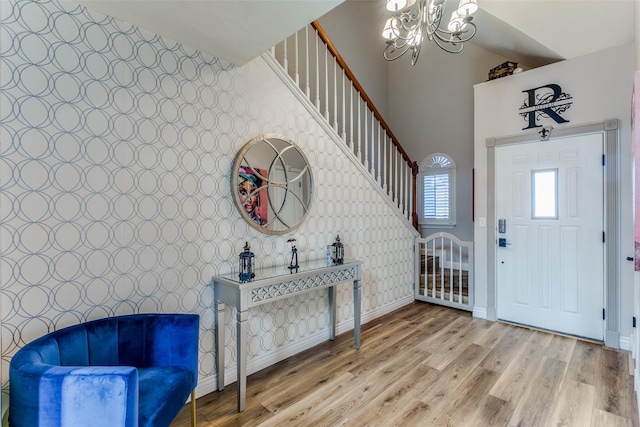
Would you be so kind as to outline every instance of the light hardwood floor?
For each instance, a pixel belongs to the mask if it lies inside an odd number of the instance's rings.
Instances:
[[[247,405],[244,412],[236,413],[236,383],[226,386],[224,392],[214,392],[197,399],[197,426],[551,426],[639,426],[632,374],[633,366],[629,352],[613,350],[597,344],[502,323],[472,318],[469,313],[419,302],[415,302],[394,312],[363,325],[361,350],[353,350],[353,333],[342,334],[333,342],[326,342],[248,377]],[[170,427],[186,427],[190,425],[189,405],[187,404]]]

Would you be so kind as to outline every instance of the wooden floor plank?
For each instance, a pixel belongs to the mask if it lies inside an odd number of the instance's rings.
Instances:
[[[484,359],[480,365],[484,368],[489,369],[495,372],[503,372],[521,347],[528,337],[527,331],[521,328],[510,328],[504,330],[502,336]]]
[[[472,376],[458,387],[449,401],[436,412],[435,412],[420,425],[447,426],[458,426],[464,424],[466,420],[482,406],[488,396],[488,392],[495,382],[499,374],[494,371],[480,367],[474,370]]]
[[[565,381],[561,387],[559,399],[556,401],[554,410],[549,420],[548,425],[553,426],[573,426],[580,427],[590,425],[595,398],[595,386],[572,380],[570,381]]]
[[[547,421],[551,414],[552,409],[559,393],[560,385],[564,377],[567,363],[554,359],[544,357],[532,381],[530,386],[522,397],[509,423],[510,426],[524,427],[529,426],[534,427],[546,425]]]
[[[470,321],[467,319],[461,319],[465,322],[450,328],[445,336],[441,337],[437,346],[433,343],[428,347],[428,351],[432,354],[427,360],[428,365],[439,370],[443,369],[463,352],[465,351],[467,342],[474,340],[484,332],[491,324],[485,320],[475,319]]]
[[[624,418],[597,408],[594,408],[591,421],[591,427],[633,427],[638,425],[634,423],[630,419]]]
[[[565,336],[555,335],[547,347],[546,356],[558,360],[568,362],[572,356],[575,345],[577,340],[573,338],[569,338]]]
[[[521,347],[496,382],[489,394],[500,399],[517,404],[519,399],[525,394],[543,357],[546,348],[534,343],[526,342]]]
[[[513,415],[515,405],[508,401],[495,397],[491,395],[487,395],[483,402],[475,412],[471,414],[461,425],[466,427],[503,426],[507,426]]]
[[[596,396],[596,407],[604,411],[626,418],[637,418],[638,411],[632,408],[634,407],[633,382],[633,378],[628,372],[627,352],[625,352],[613,349],[603,348],[601,352],[600,375],[598,380],[598,384]]]
[[[472,343],[491,349],[503,338],[505,334],[512,330],[516,330],[510,325],[506,324],[502,322],[492,322],[489,328],[488,328],[479,336]]]
[[[599,368],[601,352],[601,346],[586,342],[577,340],[568,368],[566,376],[567,380],[572,380],[595,386],[597,383],[599,375]]]
[[[380,419],[389,419],[392,425],[394,419],[403,419],[405,416],[416,417],[416,402],[421,402],[414,398],[416,387],[422,384],[430,379],[435,380],[441,373],[423,363],[418,365],[407,365],[406,373],[400,374],[396,380],[382,391],[365,405],[354,409],[347,415],[352,424],[363,425],[376,425]],[[425,405],[418,404],[418,408],[424,408]]]
[[[640,427],[628,352],[610,349],[602,345],[513,325],[472,318],[468,312],[417,302],[362,325],[362,349],[353,349],[353,333],[349,332],[275,364],[248,377],[246,410],[237,414],[235,383],[226,386],[222,392],[213,392],[197,399],[197,427],[272,426],[419,426],[486,427],[515,425],[522,426],[623,426]],[[171,425],[175,427],[190,427],[190,405],[186,405]]]

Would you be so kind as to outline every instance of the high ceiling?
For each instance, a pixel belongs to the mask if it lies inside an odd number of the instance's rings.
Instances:
[[[328,12],[345,0],[73,0],[88,8],[136,25],[151,32],[182,43],[237,65],[241,65],[253,59],[309,23]]]
[[[634,38],[634,0],[477,0],[481,8],[474,19],[479,29],[472,42],[530,67],[535,67],[565,59],[570,59],[607,48],[632,42]]]
[[[122,0],[75,0],[89,8],[128,22],[155,33],[183,43],[238,65],[244,64],[315,19],[319,18],[345,0]],[[479,0],[480,9],[474,19],[479,28],[473,43],[527,66],[534,67],[586,54],[633,41],[634,0]],[[383,2],[385,0],[346,0]]]

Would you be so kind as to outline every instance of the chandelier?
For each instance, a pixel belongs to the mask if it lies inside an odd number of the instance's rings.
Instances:
[[[386,47],[384,51],[384,59],[391,61],[403,56],[406,52],[411,51],[412,65],[416,64],[419,56],[422,42],[425,37],[429,40],[433,41],[442,49],[450,53],[460,53],[463,48],[463,43],[471,39],[476,34],[476,27],[472,20],[472,14],[478,9],[477,0],[460,0],[458,8],[453,11],[446,29],[440,27],[444,12],[445,0],[403,0],[387,0],[386,8],[394,14],[386,22],[382,34],[386,41]]]

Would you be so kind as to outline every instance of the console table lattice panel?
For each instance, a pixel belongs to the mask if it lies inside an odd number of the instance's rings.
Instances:
[[[286,281],[275,284],[257,288],[251,290],[251,306],[278,298],[284,296],[289,296],[292,294],[328,286],[337,283],[355,280],[357,276],[357,268],[351,268],[347,270],[336,271],[317,275],[317,276],[301,278],[293,281]]]

